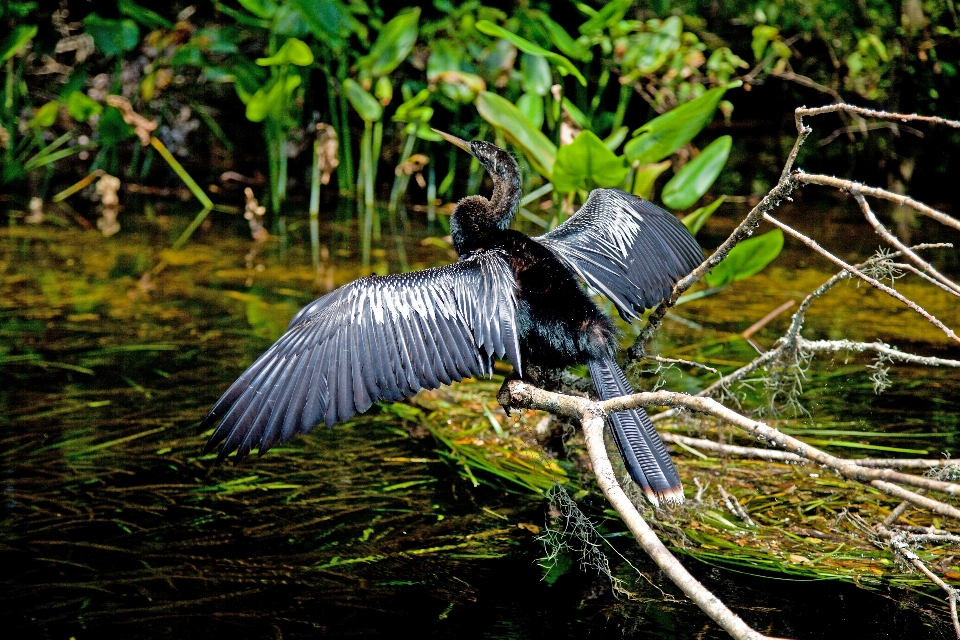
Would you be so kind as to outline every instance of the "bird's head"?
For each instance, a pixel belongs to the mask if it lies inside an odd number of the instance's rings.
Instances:
[[[432,130],[452,144],[474,156],[487,171],[493,180],[494,190],[489,202],[490,208],[488,215],[491,222],[501,229],[507,228],[516,210],[520,198],[522,185],[520,169],[514,157],[507,151],[491,143],[482,140],[466,141],[441,131]]]

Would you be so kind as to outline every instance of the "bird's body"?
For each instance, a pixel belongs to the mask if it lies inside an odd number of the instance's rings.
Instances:
[[[491,199],[473,196],[462,199],[451,217],[451,234],[460,262],[404,275],[363,278],[338,289],[303,308],[291,322],[288,332],[241,376],[207,415],[205,426],[222,419],[207,448],[222,442],[221,458],[235,449],[241,458],[257,445],[261,454],[277,442],[308,431],[322,420],[330,426],[370,407],[377,400],[399,400],[420,390],[492,371],[492,356],[506,358],[521,377],[527,364],[549,369],[587,363],[601,399],[606,399],[634,392],[616,362],[617,332],[613,321],[603,313],[579,283],[578,277],[613,301],[623,317],[631,319],[667,295],[674,282],[700,263],[703,253],[675,217],[647,202],[618,190],[597,189],[575,216],[550,233],[535,239],[508,228],[520,196],[520,172],[514,158],[488,142],[467,142],[443,135],[477,157],[495,180]],[[653,503],[682,503],[683,495],[676,470],[643,408],[611,415],[610,425],[629,473]]]

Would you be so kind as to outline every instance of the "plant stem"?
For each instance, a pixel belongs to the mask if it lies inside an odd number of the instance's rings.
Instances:
[[[633,93],[633,87],[629,84],[622,84],[620,87],[620,94],[617,109],[614,115],[611,131],[615,131],[621,127],[625,116],[625,112],[630,99]]]
[[[396,212],[399,198],[405,195],[407,186],[409,181],[409,175],[402,171],[395,176],[387,211],[392,214]],[[405,164],[412,154],[416,137],[416,132],[414,131],[407,136],[401,155],[398,167]]]
[[[364,214],[363,228],[361,241],[362,265],[365,269],[370,267],[371,241],[373,229],[373,184],[371,172],[372,156],[372,122],[366,120],[361,145],[361,159],[363,174],[363,192]]]
[[[151,145],[164,159],[206,209],[213,209],[214,203],[169,151],[161,141],[155,137],[151,137]]]
[[[182,248],[190,238],[195,230],[200,226],[212,209],[212,202],[210,206],[206,206],[201,210],[190,224],[182,233],[172,246],[172,250],[178,250]]]
[[[319,218],[320,176],[321,175],[319,161],[320,143],[319,139],[314,141],[312,162],[311,179],[311,192],[309,208],[309,222],[311,239],[312,259],[313,266],[315,271],[319,273],[320,263],[319,234]]]
[[[436,221],[435,205],[437,188],[436,190],[436,181],[435,168],[433,164],[429,164],[428,169],[427,206],[427,215],[428,223],[432,224]]]

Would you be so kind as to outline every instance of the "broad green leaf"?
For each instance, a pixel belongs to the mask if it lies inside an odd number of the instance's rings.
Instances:
[[[28,127],[36,129],[43,129],[51,127],[56,120],[60,104],[58,101],[51,101],[38,108],[33,116],[28,123]]]
[[[299,66],[307,66],[313,63],[314,57],[312,52],[307,44],[298,38],[289,38],[274,55],[264,58],[260,58],[255,61],[258,66],[277,66],[287,64],[293,64]]]
[[[85,17],[83,24],[86,31],[93,39],[97,49],[106,56],[111,57],[133,49],[139,42],[139,28],[133,20],[116,20],[104,19],[94,12]]]
[[[274,17],[272,23],[272,30],[275,35],[285,36],[299,38],[304,38],[311,32],[311,28],[305,19],[301,11],[292,2],[285,2],[280,4]]]
[[[605,4],[599,11],[579,27],[580,33],[587,36],[598,34],[606,28],[622,19],[626,14],[632,4],[632,0],[615,0]]]
[[[539,20],[545,29],[551,41],[558,50],[566,56],[586,62],[592,61],[592,54],[589,49],[585,47],[568,34],[566,30],[542,11],[538,10],[533,10],[528,12],[534,17]]]
[[[74,91],[67,97],[67,109],[70,116],[75,120],[79,122],[86,122],[94,115],[102,114],[103,108],[100,104],[89,97],[81,91]]]
[[[301,77],[294,72],[282,80],[277,80],[257,90],[247,103],[246,108],[246,117],[253,122],[261,122],[269,116],[279,118],[282,114],[283,105],[286,98],[301,84]]]
[[[379,120],[382,116],[383,108],[376,98],[361,86],[361,85],[351,78],[347,78],[342,85],[347,99],[360,116],[366,122],[374,122]]]
[[[682,167],[677,173],[665,186],[661,195],[662,201],[669,207],[675,209],[684,209],[694,204],[710,187],[718,176],[726,162],[730,152],[732,141],[731,136],[722,136],[711,143],[695,158]]]
[[[632,192],[636,195],[649,200],[652,196],[654,185],[657,179],[672,163],[668,160],[662,162],[653,164],[639,166],[636,172]]]
[[[624,151],[630,161],[645,164],[661,161],[694,138],[712,119],[718,104],[727,89],[741,85],[739,80],[710,90],[699,97],[649,121],[634,132],[635,137],[626,144]]]
[[[357,32],[361,38],[366,39],[366,30],[353,16],[347,7],[339,0],[292,0],[292,4],[296,6],[305,22],[318,40],[336,51],[340,50],[353,32]]]
[[[162,28],[171,29],[175,26],[171,21],[156,12],[139,5],[130,0],[119,0],[118,7],[120,13],[129,17],[152,29],[157,29]]]
[[[604,187],[615,187],[622,183],[629,170],[623,157],[619,157],[609,150],[597,136],[588,130],[583,130],[571,144],[562,146],[557,152],[556,160],[553,166],[552,181],[555,189],[560,193],[566,193],[571,191],[591,189],[595,186]]]
[[[687,228],[691,235],[695,235],[703,226],[707,220],[724,201],[724,197],[722,195],[713,202],[703,207],[698,208],[683,218],[682,221]]]
[[[539,173],[549,180],[557,152],[555,145],[537,128],[528,121],[513,104],[497,94],[485,91],[477,95],[476,103],[478,112],[485,120],[495,127],[511,142],[520,148],[527,159]]]
[[[525,53],[521,55],[520,65],[521,69],[522,87],[525,92],[535,94],[539,96],[546,96],[549,92],[553,82],[552,76],[549,64],[544,57]]]
[[[39,28],[35,25],[23,25],[15,27],[0,44],[0,63],[4,62],[15,55],[31,40],[36,36]]]
[[[562,75],[573,75],[583,86],[587,84],[586,80],[573,63],[562,55],[547,50],[487,20],[480,20],[475,25],[478,30],[487,35],[504,39],[515,45],[518,49],[526,53],[546,58],[552,61]]]
[[[722,286],[748,277],[760,271],[776,258],[783,248],[783,233],[779,228],[756,237],[742,241],[731,250],[727,257],[704,277],[704,281],[711,287]]]
[[[541,96],[534,93],[527,92],[520,96],[516,104],[517,108],[520,112],[532,125],[538,129],[542,127],[544,120],[544,112],[543,99]]]
[[[420,7],[413,7],[402,10],[384,26],[373,45],[369,53],[357,62],[357,67],[374,78],[389,74],[401,64],[410,53],[417,40],[419,27]]]
[[[240,5],[259,18],[268,20],[273,17],[277,10],[277,4],[271,0],[238,0]]]

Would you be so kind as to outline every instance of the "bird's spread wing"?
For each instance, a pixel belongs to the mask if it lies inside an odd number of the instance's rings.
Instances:
[[[298,312],[284,335],[246,370],[218,401],[203,422],[203,429],[223,418],[207,445],[209,451],[222,441],[221,458],[235,450],[241,459],[256,445],[261,454],[277,442],[308,431],[322,421],[329,426],[368,409],[376,400],[397,401],[424,388],[432,389],[467,377],[491,373],[492,357],[505,357],[520,372],[514,273],[500,251],[484,251],[450,265],[404,274],[363,278],[325,295]]]
[[[595,189],[578,212],[557,228],[535,239],[552,250],[569,268],[580,276],[590,287],[608,297],[616,306],[621,316],[629,321],[668,296],[675,282],[698,266],[704,259],[701,249],[682,223],[671,214],[645,200],[616,189]]]

